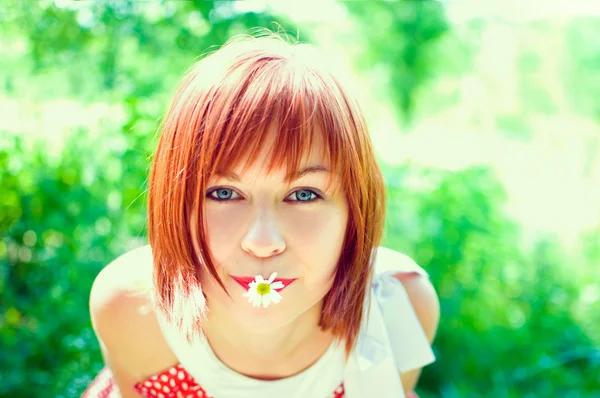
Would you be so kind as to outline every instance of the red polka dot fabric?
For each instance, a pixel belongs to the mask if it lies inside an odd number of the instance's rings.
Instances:
[[[177,365],[134,386],[134,389],[144,397],[153,398],[169,398],[173,397],[180,398],[211,398],[201,386],[195,382],[193,378],[181,365]]]
[[[335,398],[343,398],[344,396],[344,386],[342,382],[336,389],[334,392],[332,397]]]
[[[181,365],[176,365],[137,384],[133,387],[141,396],[151,398],[214,398],[205,391]],[[121,396],[113,380],[112,374],[109,368],[104,368],[88,387],[80,398],[120,398]],[[344,398],[344,387],[342,382],[328,398]]]

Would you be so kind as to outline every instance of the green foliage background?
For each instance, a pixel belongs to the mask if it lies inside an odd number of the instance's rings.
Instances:
[[[298,27],[289,17],[266,10],[240,11],[233,2],[201,1],[175,2],[100,1],[84,2],[5,2],[0,9],[0,111],[17,121],[0,129],[0,397],[77,397],[103,365],[97,342],[91,328],[87,306],[90,287],[100,269],[119,254],[145,243],[145,200],[146,178],[160,120],[179,77],[204,51],[256,26],[295,32]],[[482,164],[451,171],[409,164],[384,165],[390,198],[385,245],[411,254],[430,274],[442,302],[442,320],[434,348],[438,361],[424,369],[417,391],[424,397],[600,397],[600,324],[599,297],[600,225],[584,232],[575,246],[566,247],[557,235],[530,236],[506,211],[508,193],[493,168]],[[461,42],[439,2],[343,2],[355,42],[356,67],[368,75],[375,70],[395,114],[405,126],[457,101],[456,91],[441,90],[433,83],[442,76],[456,79],[474,64],[479,42]],[[563,20],[559,34],[566,50],[564,88],[546,87],[539,77],[549,58],[534,46],[523,49],[516,78],[521,80],[518,107],[495,114],[492,122],[517,140],[526,140],[532,135],[532,115],[557,113],[562,105],[594,124],[600,118],[599,95],[600,40],[581,40],[600,37],[600,18],[589,16]],[[486,25],[481,17],[466,25],[476,38]],[[61,111],[39,107],[56,99],[68,99]],[[554,26],[544,21],[534,24],[533,32],[552,32]],[[302,29],[301,40],[314,41],[310,29]],[[590,160],[587,172],[592,174],[599,163]],[[590,139],[589,146],[598,150],[598,140]]]

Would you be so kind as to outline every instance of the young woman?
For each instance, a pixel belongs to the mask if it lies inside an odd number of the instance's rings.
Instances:
[[[203,397],[230,398],[249,397],[411,397],[422,367],[436,360],[430,346],[439,321],[439,301],[425,271],[404,255],[378,246],[384,229],[385,188],[359,105],[343,86],[322,55],[309,45],[291,44],[276,37],[236,39],[197,63],[184,78],[165,117],[149,180],[148,221],[149,245],[122,255],[99,274],[92,288],[90,303],[92,320],[107,366],[84,393],[84,397]]]

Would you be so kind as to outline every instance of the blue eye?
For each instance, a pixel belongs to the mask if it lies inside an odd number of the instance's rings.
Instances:
[[[229,188],[218,188],[209,192],[207,196],[210,199],[217,201],[228,201],[232,199],[239,199],[233,195],[235,195],[239,196],[239,195]]]
[[[286,201],[291,202],[309,202],[309,203],[322,198],[320,195],[311,190],[305,189],[299,189],[287,197],[292,199]]]

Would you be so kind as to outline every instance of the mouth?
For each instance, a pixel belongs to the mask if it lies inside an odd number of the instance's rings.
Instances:
[[[240,284],[245,290],[249,290],[249,284],[255,280],[255,277],[245,277],[232,276],[230,277]],[[278,292],[279,292],[284,289],[294,281],[297,279],[295,278],[277,278],[272,282],[280,282],[284,285],[283,287],[278,289],[273,289]],[[269,278],[265,278],[265,280],[267,279]]]

